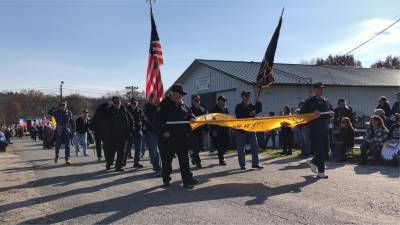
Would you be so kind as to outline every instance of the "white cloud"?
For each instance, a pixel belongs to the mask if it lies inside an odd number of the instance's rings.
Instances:
[[[395,22],[395,20],[384,19],[380,18],[371,19],[362,21],[351,26],[352,32],[348,34],[346,39],[340,40],[333,44],[320,49],[317,54],[320,57],[325,57],[329,54],[345,54],[387,27],[391,24]],[[382,34],[374,38],[374,39],[362,46],[352,53],[358,59],[362,62],[364,67],[368,67],[376,61],[384,58],[389,55],[400,55],[400,23],[397,23]]]

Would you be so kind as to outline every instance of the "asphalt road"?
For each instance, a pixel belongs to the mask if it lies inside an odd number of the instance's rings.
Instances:
[[[131,168],[132,162],[128,163],[128,169],[122,173],[105,171],[105,162],[97,162],[92,149],[89,157],[71,157],[72,166],[65,167],[63,158],[57,165],[53,163],[54,150],[43,150],[39,144],[26,139],[14,140],[15,156],[9,155],[0,156],[0,223],[5,224],[18,224],[33,223],[48,224],[52,223],[73,224],[188,224],[356,224],[400,224],[400,185],[398,168],[349,165],[328,163],[329,180],[317,180],[308,167],[304,159],[261,158],[263,170],[239,170],[236,155],[227,156],[228,165],[224,167],[219,166],[216,156],[202,155],[204,169],[193,169],[193,173],[201,182],[193,189],[183,189],[176,160],[171,188],[161,188],[162,180],[151,170],[147,153],[142,162],[146,167],[139,170]],[[249,168],[251,157],[247,156]]]

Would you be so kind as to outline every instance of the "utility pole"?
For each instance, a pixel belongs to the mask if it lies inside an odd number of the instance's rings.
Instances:
[[[128,86],[126,87],[125,88],[130,91],[128,91],[129,97],[131,100],[134,96],[134,92],[140,88],[136,86]]]
[[[64,82],[65,81],[61,81],[60,86],[60,102],[64,101],[63,100],[62,91],[62,89]]]

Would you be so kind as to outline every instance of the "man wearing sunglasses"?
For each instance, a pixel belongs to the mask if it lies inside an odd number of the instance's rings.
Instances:
[[[159,119],[159,129],[161,134],[161,145],[163,146],[161,151],[162,157],[162,171],[163,183],[165,187],[169,187],[171,178],[170,175],[172,171],[172,159],[176,153],[179,162],[180,170],[184,188],[191,188],[198,183],[198,180],[193,178],[193,175],[190,170],[189,163],[189,156],[188,152],[189,136],[191,132],[191,128],[189,124],[167,124],[167,121],[194,121],[194,116],[189,107],[184,104],[183,100],[183,96],[187,94],[183,89],[182,85],[176,84],[170,88],[171,93],[170,102],[168,99],[168,103],[161,103],[158,115]]]
[[[104,137],[104,148],[106,159],[106,170],[110,170],[110,168],[113,163],[116,153],[117,155],[115,166],[115,170],[120,172],[125,170],[121,167],[123,167],[125,151],[126,147],[126,143],[130,135],[133,131],[134,124],[133,123],[133,119],[131,115],[122,105],[121,98],[116,96],[112,98],[112,106],[106,116],[105,121],[107,121],[107,128]]]
[[[236,134],[235,139],[237,150],[239,165],[242,171],[246,169],[245,154],[245,147],[248,142],[251,148],[252,160],[252,168],[260,169],[264,168],[259,165],[259,161],[258,154],[259,149],[256,134],[255,132],[250,132],[242,130],[236,130]],[[254,106],[250,101],[250,92],[244,91],[241,94],[242,102],[236,105],[235,109],[235,113],[237,118],[252,118],[256,116],[256,114],[262,111],[262,105],[260,101],[258,96]]]
[[[191,145],[193,152],[191,156],[192,164],[196,165],[197,168],[202,168],[201,161],[199,154],[203,147],[203,138],[207,131],[207,126],[201,126],[192,132],[191,137]],[[206,114],[206,110],[202,107],[200,105],[200,96],[198,95],[194,95],[192,99],[192,107],[190,108],[193,114],[197,117]]]

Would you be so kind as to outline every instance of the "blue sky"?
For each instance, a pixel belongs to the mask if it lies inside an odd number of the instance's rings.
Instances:
[[[1,0],[0,8],[0,90],[15,90],[23,88],[48,87],[57,86],[62,79],[69,88],[83,87],[88,88],[81,94],[94,95],[112,90],[120,90],[129,84],[144,88],[150,33],[149,8],[145,1],[92,0],[80,1],[28,1],[9,1]],[[317,57],[325,57],[329,54],[343,54],[381,30],[400,17],[400,0],[378,1],[367,0],[361,1],[300,1],[214,0],[178,1],[158,0],[154,7],[155,17],[164,55],[164,64],[161,69],[164,85],[168,88],[195,58],[252,61],[260,61],[278,21],[282,7],[286,8],[275,60],[280,63],[297,63]],[[400,22],[384,34],[355,52],[355,57],[362,61],[364,67],[368,67],[374,62],[391,54],[400,55]],[[46,93],[56,92],[49,89]],[[88,89],[93,89],[91,94]]]

